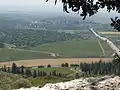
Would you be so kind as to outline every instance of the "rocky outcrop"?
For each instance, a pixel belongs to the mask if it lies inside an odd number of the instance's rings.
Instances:
[[[95,78],[93,77],[87,78],[83,78],[77,79],[70,81],[66,82],[54,83],[56,84],[49,83],[44,86],[40,88],[41,87],[33,87],[25,89],[23,88],[17,90],[120,90],[120,77],[118,76],[103,76],[105,77],[101,77],[97,78],[99,77]]]

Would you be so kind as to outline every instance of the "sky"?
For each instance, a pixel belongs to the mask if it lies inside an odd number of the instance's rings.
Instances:
[[[47,2],[44,0],[0,0],[0,10],[4,10],[4,9],[8,10],[12,10],[15,11],[13,10],[28,11],[35,11],[40,12],[55,13],[60,13],[64,15],[65,13],[63,11],[62,7],[62,3],[56,3],[58,4],[56,5],[54,4],[54,0],[50,0]],[[120,14],[118,14],[114,12],[109,13],[104,9],[102,10],[100,10],[98,14],[93,16],[93,17],[90,18],[94,18],[96,17],[100,19],[101,21],[106,19],[107,23],[110,19],[108,18],[117,16],[119,15],[120,17]],[[80,16],[77,14],[69,14],[75,16]],[[61,1],[59,0],[58,0],[58,2]]]
[[[3,7],[11,9],[11,8],[22,9],[28,10],[33,9],[46,10],[50,11],[49,10],[55,11],[60,10],[61,12],[62,7],[61,9],[62,5],[61,3],[57,3],[56,7],[54,4],[54,0],[50,0],[47,2],[44,0],[0,0],[0,7]]]
[[[42,6],[48,6],[45,1],[46,0],[0,0],[0,5],[3,5],[8,6],[6,5],[11,6],[39,6],[37,5]],[[49,3],[52,4],[52,0],[50,0]]]

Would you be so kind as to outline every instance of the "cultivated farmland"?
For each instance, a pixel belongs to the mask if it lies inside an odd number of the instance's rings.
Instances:
[[[10,62],[10,66],[11,66],[13,62],[17,64],[19,66],[23,65],[27,67],[29,67],[43,65],[48,66],[46,65],[50,64],[54,66],[58,66],[57,65],[59,66],[63,63],[74,64],[78,64],[82,62],[84,63],[85,61],[86,63],[99,62],[101,60],[104,62],[111,62],[112,60],[112,58],[100,58],[102,59],[98,58],[61,58],[59,59],[38,59],[24,60],[12,61]],[[7,66],[9,66],[9,62],[1,62],[0,64],[1,66],[5,64]]]
[[[43,51],[55,53],[59,53],[60,55],[60,57],[65,58],[79,58],[94,57],[98,57],[103,56],[102,50],[101,49],[99,45],[97,40],[68,40],[70,41],[61,42],[57,42],[55,43],[42,45],[32,49],[34,50]],[[101,41],[101,43],[105,51],[106,55],[106,57],[111,55],[113,52],[105,42]]]

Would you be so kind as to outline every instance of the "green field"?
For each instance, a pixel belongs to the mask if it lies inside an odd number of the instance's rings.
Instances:
[[[53,68],[36,68],[40,70],[40,71],[44,71],[49,73],[50,72],[56,71],[58,73],[66,73],[70,74],[74,72],[72,71],[71,71],[69,67],[60,67],[56,68],[52,67]],[[33,70],[34,70],[34,69],[33,68]],[[36,69],[35,68],[35,70],[36,70]]]
[[[70,41],[61,42],[49,44],[39,46],[33,49],[36,50],[50,52],[55,53],[59,53],[60,55],[60,57],[73,57],[71,58],[80,57],[98,57],[103,55],[102,51],[97,41],[98,40],[76,40],[78,41],[74,40],[70,40]],[[112,52],[112,51],[107,44],[102,41],[101,42],[103,47],[104,47],[106,54],[106,56],[110,55]]]
[[[101,49],[97,41],[98,40],[71,40],[69,41],[59,42],[48,44],[41,45],[37,47],[31,49],[31,50],[15,49],[11,49],[1,48],[0,51],[0,61],[5,61],[12,60],[10,61],[16,60],[20,60],[35,59],[52,58],[54,58],[47,53],[43,53],[46,52],[55,53],[59,53],[60,57],[63,58],[79,58],[94,57],[98,57],[103,56],[102,50]],[[106,55],[106,57],[111,55],[113,53],[112,51],[107,44],[102,41],[101,42],[103,47],[104,47]]]
[[[10,49],[0,48],[0,61],[5,61],[12,60],[10,61],[15,60],[20,60],[33,59],[46,58],[50,58],[52,57],[48,54],[47,54],[40,52],[26,50],[18,49]]]

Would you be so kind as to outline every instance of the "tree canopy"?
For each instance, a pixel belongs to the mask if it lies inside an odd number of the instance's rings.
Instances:
[[[68,8],[69,9],[72,10],[74,12],[80,12],[81,10],[80,16],[84,17],[83,18],[84,21],[87,16],[91,16],[95,14],[98,14],[96,13],[100,10],[99,9],[107,8],[108,13],[109,12],[113,10],[119,13],[120,13],[120,0],[61,0],[63,5],[63,11],[67,12],[68,14],[69,12]],[[112,20],[111,26],[113,26],[116,30],[120,31],[120,19],[115,18],[115,21],[114,19],[110,19]],[[55,0],[55,4],[56,4],[58,0]],[[50,0],[45,0],[48,1]]]

